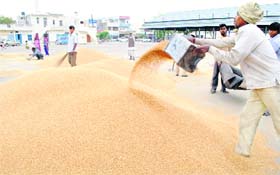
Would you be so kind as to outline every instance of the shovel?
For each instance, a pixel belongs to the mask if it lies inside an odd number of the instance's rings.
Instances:
[[[65,59],[68,55],[68,53],[66,53],[63,57],[58,60],[56,64],[56,67],[60,66]]]

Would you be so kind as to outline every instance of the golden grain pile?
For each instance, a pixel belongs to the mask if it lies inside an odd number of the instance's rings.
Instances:
[[[213,113],[204,114],[202,109],[193,109],[191,103],[184,104],[184,109],[175,105],[179,102],[170,96],[169,101],[164,100],[168,94],[162,99],[160,93],[156,95],[135,84],[143,69],[134,68],[129,84],[129,79],[132,68],[132,63],[127,61],[107,57],[93,51],[86,50],[78,53],[78,67],[47,68],[22,77],[0,86],[0,174],[123,174],[170,174],[215,175],[220,174],[227,175],[255,175],[275,172],[276,166],[273,162],[274,154],[265,148],[264,143],[258,138],[254,146],[252,157],[248,159],[235,155],[233,151],[236,138],[236,122],[229,122]],[[165,84],[164,79],[153,78],[148,84]],[[168,55],[157,56],[157,60],[168,59]],[[145,54],[142,59],[153,58],[150,54]],[[158,90],[165,91],[158,86]],[[140,60],[137,65],[142,65]],[[166,80],[167,85],[171,80]],[[150,75],[142,72],[145,76]]]

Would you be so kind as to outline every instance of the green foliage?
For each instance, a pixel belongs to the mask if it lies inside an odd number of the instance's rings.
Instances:
[[[145,38],[146,36],[146,35],[142,33],[138,33],[137,35],[136,33],[136,38]]]
[[[0,24],[9,24],[7,25],[12,24],[15,22],[12,18],[3,16],[0,16]]]
[[[165,35],[165,31],[163,30],[156,30],[155,33],[156,38],[159,39],[164,39]]]
[[[109,37],[109,32],[108,31],[105,31],[101,32],[97,34],[97,38],[101,39],[99,40],[104,40],[109,39],[110,35]]]
[[[176,31],[173,30],[156,30],[155,33],[155,37],[158,39],[165,39],[166,36],[171,35]]]

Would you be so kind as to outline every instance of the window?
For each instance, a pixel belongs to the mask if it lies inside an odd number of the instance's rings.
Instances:
[[[39,17],[36,18],[36,23],[39,24]]]
[[[55,25],[55,20],[53,20],[53,25]]]
[[[63,26],[63,21],[61,19],[59,22],[59,26]]]
[[[47,18],[43,18],[44,26],[45,28],[47,25]]]

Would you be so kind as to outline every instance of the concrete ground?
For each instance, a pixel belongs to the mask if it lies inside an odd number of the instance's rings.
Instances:
[[[112,55],[123,58],[128,58],[127,51],[127,43],[125,42],[103,42],[105,43],[95,44],[84,44],[78,45],[78,49],[80,47],[93,48],[101,51],[109,55]],[[31,50],[27,50],[24,45],[22,46],[8,47],[5,49],[0,49],[0,54],[3,53],[26,53],[27,55],[31,53]],[[136,42],[136,49],[135,53],[136,57],[138,57],[142,54],[148,49],[156,43],[148,42]],[[64,52],[67,50],[67,46],[63,45],[59,45],[51,44],[49,47],[49,51],[51,55],[59,53]],[[44,53],[43,49],[42,48],[42,53]]]

